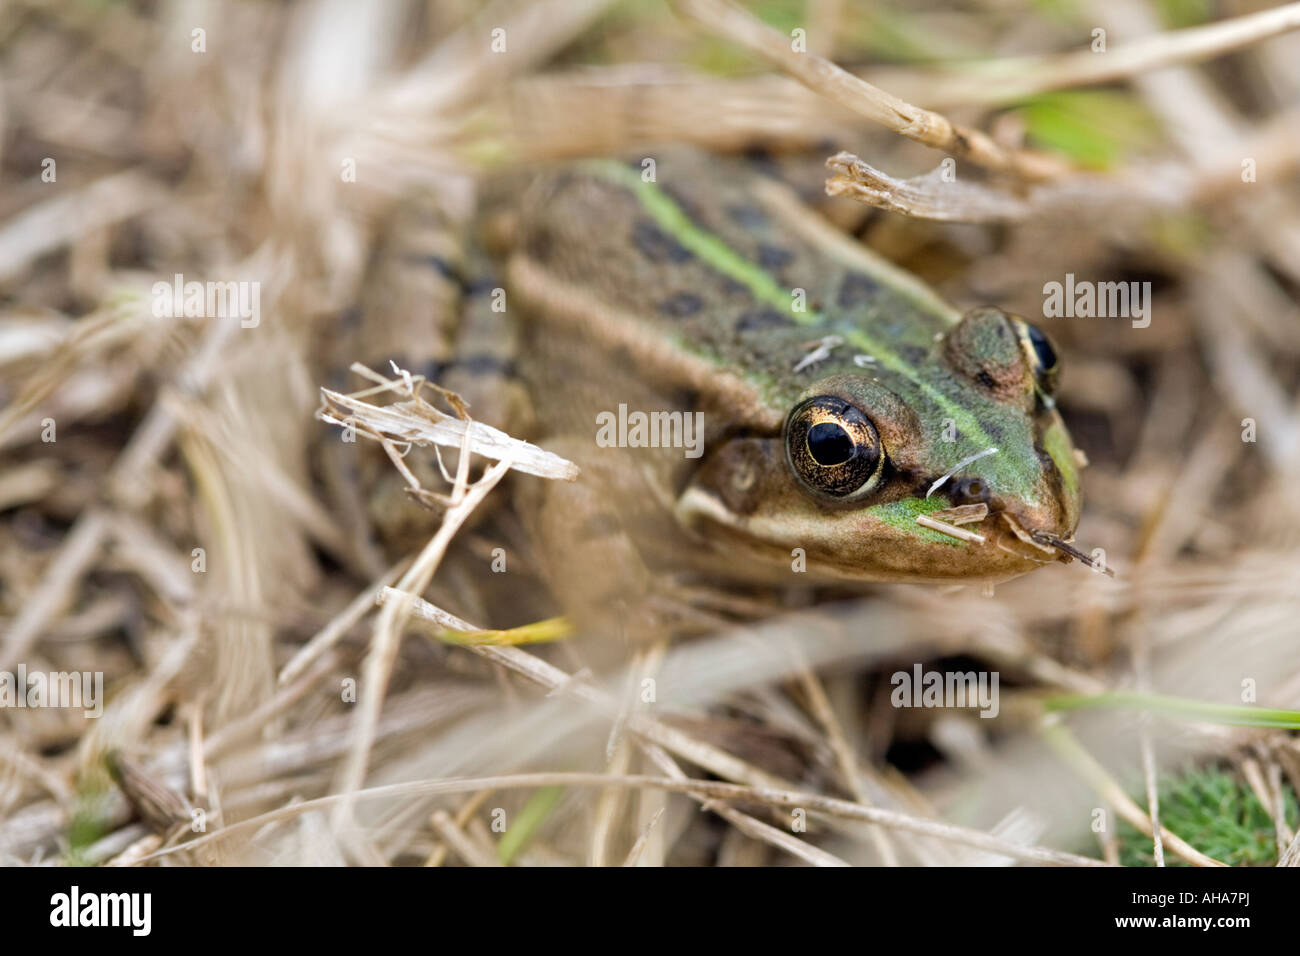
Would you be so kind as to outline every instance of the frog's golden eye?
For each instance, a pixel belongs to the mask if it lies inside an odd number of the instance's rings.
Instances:
[[[1012,319],[1027,362],[1039,386],[1046,395],[1051,396],[1056,389],[1059,367],[1059,363],[1056,351],[1048,338],[1041,330],[1019,319]]]
[[[878,483],[885,459],[876,428],[858,408],[838,397],[823,395],[806,400],[794,408],[787,419],[785,440],[787,457],[791,467],[804,485],[815,493],[842,500],[868,493]]]

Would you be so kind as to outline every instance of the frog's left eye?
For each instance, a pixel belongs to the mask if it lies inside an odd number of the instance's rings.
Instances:
[[[1043,392],[1049,396],[1054,393],[1058,377],[1059,363],[1056,351],[1047,336],[1038,328],[1019,319],[1013,319],[1019,341],[1027,362]]]
[[[804,485],[814,493],[842,500],[866,494],[875,487],[883,470],[885,458],[875,426],[858,408],[838,397],[823,395],[806,400],[792,410],[786,424],[786,454],[791,467]]]

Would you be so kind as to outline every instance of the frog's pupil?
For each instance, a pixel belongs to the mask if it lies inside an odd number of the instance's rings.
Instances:
[[[1026,325],[1026,333],[1029,341],[1042,368],[1048,370],[1054,368],[1057,362],[1057,357],[1054,350],[1044,334],[1037,327]]]
[[[839,425],[831,422],[823,422],[812,426],[807,433],[807,444],[811,455],[818,464],[827,467],[841,464],[849,460],[852,456],[854,445],[848,433]]]

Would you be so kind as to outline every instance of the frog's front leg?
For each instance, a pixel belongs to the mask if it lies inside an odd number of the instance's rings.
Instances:
[[[676,529],[663,526],[670,519],[662,505],[666,490],[658,485],[654,469],[628,468],[627,456],[610,449],[594,449],[590,435],[555,437],[541,441],[546,449],[578,463],[583,473],[575,482],[529,480],[520,484],[516,500],[519,515],[535,552],[539,573],[564,613],[572,618],[579,631],[637,641],[666,636],[684,623],[673,596],[669,572],[660,563],[651,564],[642,549],[647,541],[671,541]]]

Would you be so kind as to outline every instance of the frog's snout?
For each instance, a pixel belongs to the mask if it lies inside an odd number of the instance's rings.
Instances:
[[[1038,531],[1063,537],[1072,535],[1079,520],[1080,503],[1077,497],[1069,494],[1063,489],[1054,489],[1031,501],[1013,498],[1003,502],[1003,510],[1011,514],[1026,530]]]
[[[999,521],[1004,516],[1028,535],[1038,533],[1067,538],[1073,532],[1077,517],[1077,507],[1062,495],[1048,496],[1039,501],[1029,502],[1013,496],[997,494],[995,480],[980,476],[971,476],[953,481],[946,495],[955,506],[984,504],[987,508],[990,520]]]
[[[1014,547],[1015,542],[1041,552],[1044,557],[1057,555],[1056,546],[1051,542],[1070,541],[1078,524],[1079,503],[1063,493],[1044,497],[1036,502],[1008,497],[991,496],[989,503],[989,520],[994,523],[996,538],[1005,545],[1012,545],[1014,550],[1025,551],[1026,547]]]

